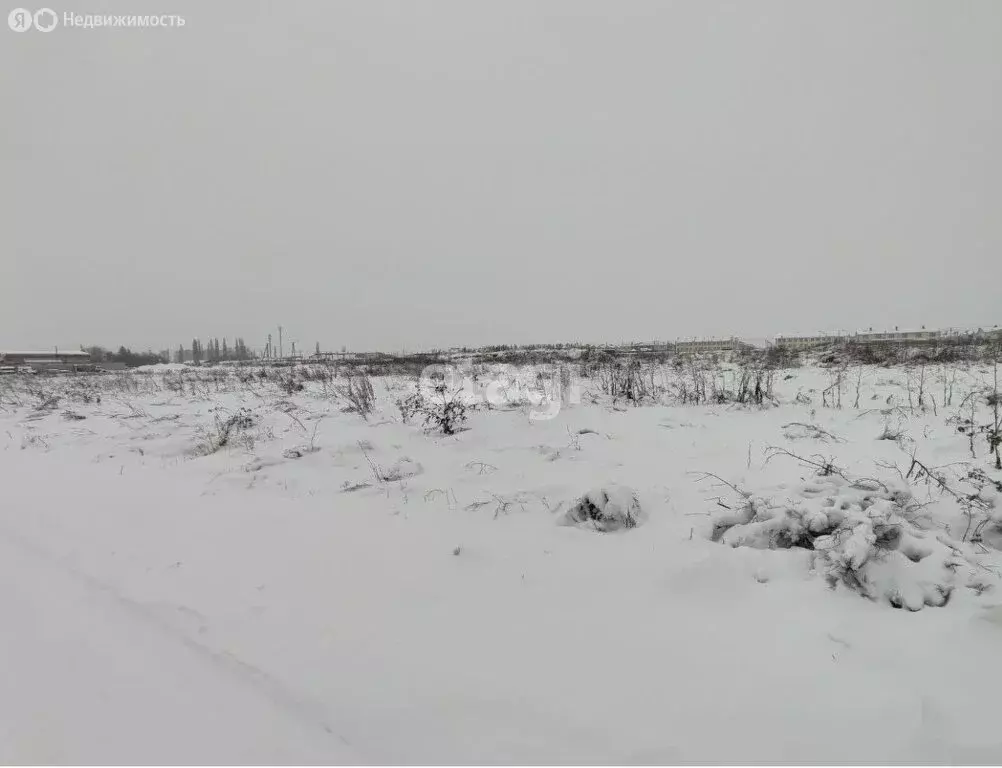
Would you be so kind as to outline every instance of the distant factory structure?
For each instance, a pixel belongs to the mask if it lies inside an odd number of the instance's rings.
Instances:
[[[803,350],[833,345],[856,344],[862,345],[923,346],[943,342],[968,340],[974,342],[996,339],[1002,340],[1002,329],[994,325],[991,329],[952,328],[937,330],[922,329],[912,330],[875,331],[871,329],[852,333],[840,332],[806,336],[796,335],[783,335],[775,337],[774,343],[776,347],[794,350]]]
[[[86,370],[94,368],[91,357],[87,352],[79,351],[6,351],[0,350],[0,369],[15,370],[25,368],[38,371],[66,371],[75,372],[79,370]]]
[[[736,352],[752,350],[755,346],[735,337],[719,339],[698,339],[677,341],[669,345],[678,354],[693,354]]]
[[[852,332],[846,331],[825,332],[809,335],[778,335],[770,339],[751,339],[735,337],[679,340],[661,345],[661,349],[678,354],[738,353],[766,349],[771,347],[795,352],[849,345],[930,346],[942,343],[982,343],[994,340],[1002,341],[1002,328],[996,325],[990,328],[904,329],[896,328],[890,332],[871,329]]]
[[[550,350],[554,355],[594,351],[610,354],[625,354],[637,357],[656,357],[730,354],[738,356],[761,354],[771,350],[793,353],[862,347],[887,347],[912,348],[919,352],[958,345],[1002,344],[1002,328],[995,325],[990,327],[931,329],[906,329],[821,332],[809,335],[789,334],[758,338],[738,336],[612,343],[594,346],[582,344],[526,345],[521,349],[536,352]],[[359,352],[322,352],[317,343],[315,353],[307,355],[293,343],[291,356],[284,356],[281,340],[277,350],[272,347],[270,341],[263,356],[257,356],[241,343],[235,348],[237,357],[223,356],[201,358],[201,346],[197,357],[192,350],[179,348],[174,358],[178,363],[239,365],[253,363],[274,366],[293,366],[307,363],[371,365],[402,360],[435,362],[444,355],[492,355],[514,352],[518,347],[453,348],[444,353],[440,350],[407,353]],[[0,374],[35,373],[76,373],[120,370],[167,359],[169,352],[133,354],[123,347],[117,354],[107,354],[97,346],[90,351],[0,351]],[[217,343],[208,347],[220,355]]]

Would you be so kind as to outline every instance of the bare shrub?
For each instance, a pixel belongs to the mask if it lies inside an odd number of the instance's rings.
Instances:
[[[66,397],[69,401],[87,404],[101,404],[101,397],[99,393],[92,389],[82,386],[67,390]]]
[[[347,412],[357,413],[367,420],[374,410],[375,404],[375,395],[371,380],[365,373],[356,373],[349,377],[346,384],[334,386],[334,390],[337,397],[347,401],[347,406],[343,409]]]
[[[212,429],[203,431],[201,442],[195,448],[195,454],[202,456],[210,455],[239,441],[248,442],[247,431],[251,429],[258,423],[258,419],[249,409],[242,407],[237,411],[222,418],[218,412],[214,414],[214,425]]]
[[[290,371],[285,375],[280,376],[277,383],[280,389],[287,395],[291,395],[304,390],[304,384],[297,379],[294,372]]]
[[[54,410],[58,406],[60,399],[59,395],[40,389],[30,390],[29,394],[35,397],[37,402],[33,409],[38,412]]]
[[[443,381],[434,386],[432,392],[427,394],[419,390],[404,398],[397,401],[397,406],[405,423],[409,423],[414,417],[421,417],[425,426],[435,429],[446,435],[454,435],[468,419],[468,412],[476,409],[476,405],[465,402],[460,388],[451,392]]]
[[[319,449],[316,445],[316,438],[320,423],[319,418],[314,425],[308,444],[286,449],[282,452],[283,457],[291,459],[297,459],[309,454],[317,452]],[[306,434],[306,426],[291,411],[286,413]]]
[[[805,439],[813,439],[823,442],[845,443],[845,440],[815,425],[801,422],[792,422],[783,425],[784,437],[791,440]]]
[[[952,478],[940,467],[930,467],[912,455],[909,469],[903,475],[904,479],[917,484],[921,483],[953,498],[961,509],[966,519],[966,527],[960,541],[966,542],[973,530],[979,535],[993,515],[994,500],[985,493],[986,486],[992,485],[1002,492],[1002,483],[990,480],[980,468],[968,468],[967,473],[958,478]],[[973,490],[963,488],[960,484],[969,485]]]
[[[899,412],[897,420],[892,426],[891,419],[891,412],[889,411],[883,414],[883,428],[877,439],[897,442],[902,440],[905,437],[904,418]]]
[[[397,400],[396,404],[404,423],[410,423],[412,418],[422,412],[424,403],[424,399],[420,392],[414,392],[406,397]]]
[[[925,390],[926,380],[926,362],[920,362],[916,368],[909,368],[906,373],[906,389],[908,394],[909,404],[910,408],[926,411],[926,394]]]
[[[653,369],[649,367],[645,370],[638,361],[627,361],[608,364],[600,367],[598,371],[598,379],[601,390],[615,400],[622,400],[635,405],[640,405],[646,402],[652,402],[656,400],[660,389],[655,385],[653,373]]]
[[[839,409],[843,408],[841,398],[847,370],[846,364],[827,371],[830,385],[822,391],[822,406]]]
[[[743,360],[735,371],[722,370],[714,360],[698,356],[688,356],[676,360],[674,377],[670,389],[675,399],[682,405],[721,404],[729,403],[763,405],[768,402],[775,404],[774,385],[776,370],[766,361],[758,359]]]
[[[767,446],[765,462],[767,464],[774,458],[783,456],[791,458],[797,461],[803,466],[813,468],[819,476],[830,476],[835,475],[847,479],[844,471],[835,464],[833,458],[815,454],[808,458],[797,455],[784,448],[773,446]]]
[[[749,403],[762,406],[766,400],[775,402],[773,390],[775,375],[775,370],[768,368],[742,366],[740,374],[740,378],[735,401],[742,404]]]

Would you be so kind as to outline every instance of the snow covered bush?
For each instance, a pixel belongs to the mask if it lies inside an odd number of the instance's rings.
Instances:
[[[214,430],[202,430],[202,439],[195,449],[195,454],[205,456],[216,452],[239,441],[246,445],[254,441],[246,432],[259,423],[259,418],[252,413],[249,409],[242,407],[235,412],[223,417],[217,411],[214,415]]]
[[[305,388],[303,383],[297,379],[294,372],[290,372],[285,376],[279,376],[277,383],[280,389],[286,394],[290,396],[298,392],[302,392]]]
[[[995,577],[981,569],[967,547],[923,526],[919,506],[906,486],[892,487],[875,480],[850,481],[837,475],[814,478],[791,488],[776,488],[772,493],[749,495],[741,509],[715,518],[712,539],[731,546],[767,549],[805,548],[812,551],[813,568],[825,577],[831,587],[842,585],[872,600],[885,601],[895,607],[915,611],[927,606],[945,606],[956,587],[965,586],[979,593],[992,586]]]
[[[420,392],[414,392],[406,397],[398,399],[396,402],[397,407],[401,415],[401,418],[404,423],[409,423],[412,418],[419,413],[423,405],[423,398]]]
[[[605,532],[634,528],[646,520],[646,516],[641,507],[635,492],[627,486],[609,485],[594,489],[583,496],[561,517],[562,524],[575,526]]]
[[[423,468],[421,464],[410,457],[404,456],[385,469],[380,467],[378,473],[378,478],[384,482],[396,482],[401,480],[419,475],[423,472]]]
[[[334,387],[335,395],[347,401],[344,411],[360,414],[365,420],[373,412],[375,405],[375,393],[370,378],[363,374],[357,374],[349,377],[346,384]]]
[[[622,400],[637,405],[647,402],[655,402],[660,393],[653,380],[653,369],[649,367],[645,369],[636,361],[610,363],[603,366],[597,372],[597,379],[601,390],[615,401]]]
[[[783,434],[786,439],[793,441],[811,439],[826,443],[841,443],[845,442],[843,439],[815,425],[801,422],[792,422],[783,425]]]
[[[287,459],[299,459],[311,453],[314,453],[320,450],[317,446],[300,445],[293,447],[284,449],[282,452],[282,456]]]
[[[444,384],[437,384],[429,394],[419,391],[397,402],[404,423],[416,416],[421,416],[425,425],[436,429],[447,435],[452,435],[467,421],[468,411],[475,407],[464,400],[460,391],[449,393]]]

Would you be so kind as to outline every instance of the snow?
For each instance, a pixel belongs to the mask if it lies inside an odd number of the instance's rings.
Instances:
[[[0,636],[0,671],[7,694],[0,697],[0,759],[6,764],[21,762],[66,763],[141,763],[153,760],[167,763],[358,762],[348,745],[332,737],[318,710],[263,672],[202,641],[176,624],[180,609],[166,604],[132,601],[117,588],[80,571],[68,560],[55,558],[36,544],[7,529],[0,532],[0,570],[5,588],[0,589],[0,608],[4,629]]]
[[[0,380],[0,679],[0,762],[478,763],[913,762],[1002,762],[995,701],[1002,682],[1002,596],[997,578],[1002,561],[987,531],[982,546],[960,541],[967,521],[957,502],[923,483],[905,482],[889,465],[908,471],[911,451],[931,467],[969,461],[997,481],[980,438],[971,461],[967,437],[947,422],[957,407],[907,411],[901,440],[878,440],[887,408],[907,403],[905,370],[865,368],[859,410],[848,376],[841,410],[820,405],[831,372],[807,367],[777,377],[778,407],[648,405],[616,408],[584,379],[585,396],[550,419],[530,418],[531,403],[473,411],[464,431],[446,437],[402,421],[393,403],[413,389],[402,379],[376,378],[377,411],[366,420],[325,396],[316,381],[290,396],[268,381],[189,369],[128,374]],[[746,491],[761,510],[799,509],[812,535],[825,535],[831,496],[857,537],[841,542],[839,558],[869,573],[879,598],[868,600],[843,584],[831,589],[813,548],[760,548],[713,540],[714,522],[746,501],[706,471]],[[870,562],[874,524],[860,524],[869,510],[899,515],[893,491],[908,488],[922,512],[890,559]],[[961,554],[949,602],[896,611],[883,596],[887,584],[921,585],[939,580],[952,546]],[[560,524],[584,497],[643,512],[643,525],[608,532]],[[890,492],[863,509],[864,492],[784,455],[766,460],[769,445],[831,461],[850,478],[878,478]],[[245,407],[254,415],[217,450],[204,455],[222,422]],[[988,375],[976,366],[958,377],[954,404]],[[58,391],[60,404],[37,409],[36,387]],[[988,486],[982,496],[996,515],[999,496]],[[815,425],[838,440],[825,439],[792,423]]]
[[[139,366],[133,369],[141,373],[161,373],[169,371],[183,371],[190,370],[191,366],[185,363],[158,363]]]

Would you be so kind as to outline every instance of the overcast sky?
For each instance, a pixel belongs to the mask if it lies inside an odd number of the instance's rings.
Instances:
[[[720,335],[758,336],[863,327],[1002,324],[1002,1],[736,1],[552,0],[248,1],[50,1],[56,13],[181,14],[183,28],[0,31],[0,348],[101,345],[164,348],[206,336],[242,336],[256,346],[279,324],[304,347],[405,349],[538,341],[609,341]],[[3,14],[28,1],[5,0]]]

